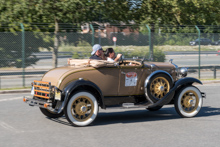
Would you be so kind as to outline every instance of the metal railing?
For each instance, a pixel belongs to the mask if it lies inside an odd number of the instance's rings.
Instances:
[[[216,64],[216,69],[212,76],[216,79],[220,63],[218,57],[213,55],[210,59],[209,63],[204,64],[203,59],[199,56],[203,56],[203,51],[209,51],[218,54],[220,49],[220,26],[214,27],[212,32],[206,32],[212,30],[212,26],[187,26],[183,27],[177,26],[158,26],[153,29],[151,25],[136,25],[135,27],[131,25],[112,25],[100,27],[99,28],[90,24],[88,31],[81,29],[73,30],[76,28],[62,28],[59,33],[59,37],[58,66],[65,65],[67,58],[88,58],[91,56],[92,46],[95,44],[100,43],[103,47],[105,49],[112,46],[117,53],[123,53],[127,56],[131,57],[133,56],[142,58],[147,55],[147,58],[154,56],[157,56],[165,62],[165,56],[167,52],[176,52],[178,57],[181,52],[185,53],[192,64],[193,65],[197,65],[198,69],[198,78],[200,78],[200,71],[205,65],[209,64],[213,66],[208,70],[211,70]],[[30,32],[24,26],[28,25],[18,24],[20,31],[14,32],[0,32],[0,78],[4,77],[6,72],[7,74],[15,77],[16,72],[22,73],[22,82],[21,86],[25,87],[27,82],[25,79],[29,74],[29,70],[38,70],[36,73],[40,70],[49,70],[52,66],[52,52],[47,52],[53,50],[54,42],[54,32]],[[197,46],[197,43],[190,45],[191,40],[195,42],[198,37],[199,41]],[[113,37],[117,37],[117,43],[112,40]],[[201,42],[205,38],[211,42]],[[189,27],[188,34],[185,28]],[[154,46],[152,51],[150,46]],[[195,54],[191,55],[192,50]],[[180,32],[181,28],[184,32]],[[1,85],[4,85],[1,80]],[[177,30],[176,32],[172,30]]]

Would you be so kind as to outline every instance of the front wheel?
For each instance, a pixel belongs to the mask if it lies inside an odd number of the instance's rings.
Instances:
[[[174,105],[175,103],[175,108],[178,114],[182,117],[189,118],[189,117],[193,117],[197,114],[198,114],[202,106],[202,96],[200,92],[196,87],[192,86],[188,86],[186,87],[185,87],[180,90],[175,98]]]
[[[67,119],[72,125],[77,126],[86,126],[90,124],[96,119],[98,112],[98,104],[96,99],[92,93],[85,91],[81,91],[83,92],[76,92],[69,100],[66,107],[65,106],[64,112]]]

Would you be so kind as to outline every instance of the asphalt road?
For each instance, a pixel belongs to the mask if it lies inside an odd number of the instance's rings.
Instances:
[[[114,147],[118,146],[135,147],[144,147],[148,146],[157,147],[180,147],[184,146],[209,147],[215,147],[220,145],[220,116],[220,106],[219,93],[220,83],[214,84],[197,85],[201,90],[207,94],[207,98],[203,102],[203,107],[198,115],[193,118],[180,118],[172,105],[167,106],[156,112],[151,112],[144,109],[112,109],[102,110],[101,108],[96,121],[92,126],[84,127],[72,127],[67,121],[64,116],[58,119],[50,119],[44,116],[37,107],[30,107],[22,101],[22,96],[27,94],[0,94],[0,142],[0,146],[5,147],[24,147],[28,146],[37,147],[42,146],[58,147],[62,146],[65,147],[70,146],[89,147]]]
[[[166,62],[169,62],[170,59],[173,59],[173,63],[177,64],[179,66],[198,66],[199,62],[199,56],[197,55],[166,55]],[[214,65],[218,65],[219,67],[220,63],[220,55],[216,56],[215,54],[202,54],[200,57],[200,65],[203,66]]]

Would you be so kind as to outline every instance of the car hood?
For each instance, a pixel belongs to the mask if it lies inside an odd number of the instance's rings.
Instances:
[[[172,69],[170,70],[175,69],[175,66],[172,64],[168,62],[145,62],[145,64],[144,62],[145,66],[150,67],[154,66],[156,69],[160,69],[164,70],[165,69],[170,69],[168,70]]]

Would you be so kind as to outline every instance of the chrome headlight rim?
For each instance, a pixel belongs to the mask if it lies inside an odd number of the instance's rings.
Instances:
[[[181,67],[179,70],[179,75],[182,77],[186,77],[188,72],[188,68],[186,67]]]

